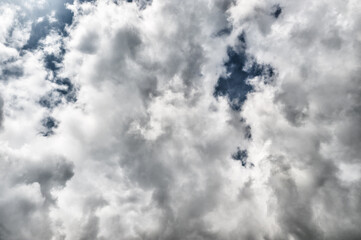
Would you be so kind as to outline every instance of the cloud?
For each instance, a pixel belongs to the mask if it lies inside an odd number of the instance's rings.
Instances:
[[[359,7],[356,1],[332,1],[327,3],[310,1],[231,1],[227,0],[173,1],[59,1],[38,1],[28,4],[18,1],[0,1],[1,15],[6,19],[0,28],[1,105],[0,160],[1,173],[0,193],[0,239],[108,239],[219,239],[358,239],[360,235],[360,145],[361,129],[359,63]]]
[[[0,127],[2,127],[3,117],[4,119],[3,110],[3,105],[4,105],[3,100],[0,95]]]
[[[45,239],[49,239],[52,235],[51,224],[48,212],[49,207],[53,204],[55,200],[51,193],[52,190],[64,187],[66,183],[73,175],[73,165],[61,157],[55,156],[48,156],[43,159],[34,159],[22,156],[6,146],[2,145],[1,157],[2,161],[0,167],[2,172],[0,188],[2,193],[0,199],[0,207],[1,205],[0,216],[1,221],[0,228],[0,235],[2,239],[26,239],[30,238]]]
[[[297,239],[355,239],[361,234],[356,227],[361,220],[352,213],[359,210],[359,203],[354,202],[352,195],[359,190],[357,186],[361,178],[353,179],[352,183],[347,183],[340,176],[344,164],[348,165],[350,161],[359,162],[359,157],[349,155],[353,150],[341,147],[342,143],[341,136],[355,139],[348,142],[348,146],[357,139],[358,125],[348,125],[356,134],[345,133],[344,123],[349,117],[347,109],[356,109],[359,104],[353,95],[359,95],[358,85],[359,80],[353,76],[358,73],[360,69],[353,64],[360,61],[359,56],[353,53],[356,39],[347,32],[352,29],[343,24],[348,20],[355,24],[359,20],[353,17],[352,2],[340,7],[340,2],[334,1],[331,5],[322,3],[315,4],[304,2],[312,7],[301,11],[303,4],[283,3],[282,18],[277,19],[270,28],[272,30],[267,33],[250,30],[257,26],[257,21],[249,20],[243,22],[250,43],[249,50],[256,58],[271,62],[278,72],[277,85],[265,86],[259,81],[253,82],[261,91],[252,95],[245,104],[245,119],[250,123],[256,151],[267,143],[269,144],[260,161],[271,161],[271,170],[268,180],[268,185],[274,192],[276,213],[282,228],[282,235],[286,240],[290,235]],[[352,119],[358,119],[360,114],[353,110]],[[340,216],[344,216],[348,221],[340,223]],[[344,64],[345,59],[348,59],[348,64]],[[252,15],[251,19],[260,17]],[[343,31],[342,35],[334,34]],[[249,150],[250,156],[253,150]],[[332,209],[330,213],[327,209]]]

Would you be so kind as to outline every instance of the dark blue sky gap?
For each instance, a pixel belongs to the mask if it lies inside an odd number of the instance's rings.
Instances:
[[[50,10],[45,13],[44,20],[41,22],[33,24],[31,34],[29,39],[27,43],[23,48],[23,50],[31,50],[39,48],[39,41],[47,36],[51,31],[55,31],[64,37],[69,36],[65,29],[66,25],[71,25],[73,20],[73,14],[70,10],[66,8],[66,4],[72,4],[73,0],[52,1],[48,0]],[[54,78],[49,80],[57,84],[60,87],[55,89],[55,93],[49,93],[40,100],[40,104],[45,107],[50,108],[55,107],[62,102],[61,99],[63,99],[67,102],[76,102],[76,90],[71,82],[69,78],[59,78],[57,74],[60,69],[60,64],[62,63],[65,52],[66,52],[62,42],[61,51],[59,55],[50,54],[45,56],[44,65],[47,69],[53,73]],[[56,11],[55,15],[56,21],[50,23],[46,15],[52,10]],[[61,98],[54,101],[54,97]],[[80,2],[85,2],[84,0]]]
[[[276,18],[278,18],[282,12],[282,9],[279,4],[277,4],[273,6],[273,10],[272,15]]]
[[[10,63],[8,63],[2,62],[3,66],[3,68],[0,74],[0,80],[5,80],[6,82],[9,78],[13,77],[18,78],[24,75],[24,71],[22,67],[17,65],[13,65]]]
[[[274,70],[271,65],[257,63],[255,58],[246,53],[247,44],[246,43],[246,36],[243,32],[238,38],[238,42],[235,47],[228,47],[227,50],[228,59],[225,61],[224,65],[226,69],[226,75],[219,77],[214,90],[214,95],[216,98],[220,97],[227,97],[231,108],[236,111],[240,111],[244,102],[246,101],[248,92],[253,91],[253,86],[248,83],[247,80],[261,75],[266,84],[271,81],[274,74]],[[231,155],[232,159],[239,161],[243,167],[254,167],[254,164],[247,161],[248,155],[247,150],[243,150],[238,147],[236,152]],[[243,136],[247,139],[252,139],[251,127],[244,122],[246,121],[242,118],[241,121],[245,123],[245,135]],[[246,69],[246,65],[250,65]]]
[[[238,38],[239,42],[236,47],[227,47],[228,60],[224,64],[226,71],[226,76],[221,76],[218,81],[215,87],[214,96],[227,96],[232,109],[238,111],[240,110],[249,92],[253,91],[253,87],[247,83],[247,79],[257,76],[266,75],[273,76],[273,69],[268,65],[257,64],[252,58],[246,54],[246,37],[243,32]],[[44,38],[52,31],[58,31],[63,37],[68,35],[64,27],[71,24],[73,20],[73,13],[64,5],[67,3],[73,3],[73,0],[66,0],[62,1],[49,1],[50,9],[56,11],[55,17],[58,21],[52,22],[49,21],[45,13],[44,20],[33,24],[31,34],[27,44],[21,49],[30,51],[39,47],[39,41]],[[54,78],[50,80],[59,85],[55,92],[46,94],[40,101],[41,105],[48,108],[53,108],[65,100],[65,102],[76,102],[76,89],[69,79],[58,78],[57,73],[63,60],[65,49],[62,47],[60,57],[52,54],[46,56],[44,60],[44,64],[46,68],[53,72]],[[275,9],[273,15],[277,18],[282,11],[279,5],[275,5]],[[219,35],[227,35],[231,33],[232,28],[220,30]],[[9,70],[4,73],[13,74],[22,74],[19,70],[13,71]],[[252,66],[246,70],[244,67],[248,62],[252,62]],[[93,0],[84,0],[80,2],[88,2]],[[59,99],[53,99],[57,96]]]
[[[26,44],[21,48],[21,55],[28,51],[32,51],[38,49],[40,47],[40,41],[48,36],[53,30],[64,37],[69,36],[65,29],[66,25],[71,25],[73,21],[73,12],[66,8],[66,4],[72,4],[74,0],[48,0],[46,9],[39,10],[34,15],[38,17],[43,17],[42,21],[33,23],[30,36]],[[50,78],[48,80],[56,83],[58,87],[44,95],[39,101],[40,105],[51,110],[60,104],[66,102],[74,102],[77,100],[76,96],[77,90],[68,78],[59,78],[58,74],[65,52],[66,52],[62,41],[59,55],[51,54],[46,55],[44,59],[44,66],[52,73]],[[41,123],[44,129],[41,133],[44,137],[48,137],[54,135],[54,129],[58,127],[59,123],[56,119],[51,116],[48,116],[43,119]],[[56,21],[52,22],[49,21],[49,14],[53,11],[55,11],[55,16]],[[80,2],[85,2],[84,0]]]
[[[246,167],[247,166],[247,162],[248,154],[247,150],[242,150],[239,148],[237,148],[237,150],[233,155],[232,153],[232,158],[237,161],[240,161],[243,167]]]
[[[44,38],[49,34],[51,30],[59,32],[61,35],[66,36],[68,35],[65,29],[66,25],[70,25],[73,20],[73,12],[66,8],[66,4],[72,4],[73,0],[52,1],[48,0],[49,7],[45,10],[40,11],[36,14],[45,18],[40,22],[35,22],[32,24],[32,28],[31,32],[30,37],[27,43],[23,48],[23,50],[32,50],[37,48],[40,40]],[[53,22],[50,22],[47,15],[49,15],[51,11],[55,11],[55,17],[57,21]]]
[[[252,86],[246,83],[246,79],[248,78],[248,73],[245,71],[243,69],[247,59],[244,52],[239,54],[229,47],[227,52],[229,59],[225,64],[227,72],[227,76],[223,77],[223,76],[218,79],[218,82],[215,88],[215,96],[227,96],[231,102],[231,107],[236,110],[240,109],[242,103],[246,100],[246,94],[252,90]]]
[[[73,21],[73,14],[70,10],[66,8],[66,4],[72,4],[74,0],[56,0],[58,1],[49,0],[50,8],[44,15],[45,19],[41,22],[33,24],[30,37],[27,43],[22,50],[33,50],[39,48],[39,41],[44,38],[52,31],[56,31],[64,37],[69,36],[65,29],[66,25],[71,25]],[[77,100],[76,93],[77,95],[77,90],[69,78],[59,78],[58,74],[65,52],[63,42],[61,48],[61,53],[59,56],[52,54],[45,56],[44,65],[47,69],[53,73],[54,78],[49,80],[57,84],[60,88],[56,88],[53,92],[49,92],[40,99],[39,103],[44,107],[51,109],[57,106],[63,102],[76,102]],[[50,23],[49,19],[45,15],[49,14],[50,10],[56,11],[55,16],[57,21]],[[147,4],[151,4],[152,0],[138,0],[137,2],[140,8],[144,8]],[[93,2],[96,0],[80,0],[80,2]]]
[[[50,116],[45,118],[42,121],[42,125],[44,128],[44,130],[40,133],[45,137],[46,137],[50,136],[54,134],[54,128],[55,130],[58,126],[59,122],[54,118]]]
[[[248,79],[253,78],[257,76],[264,76],[267,78],[271,78],[274,74],[274,70],[270,65],[262,64],[258,64],[253,57],[248,55],[246,52],[246,37],[243,32],[238,38],[239,42],[235,47],[228,47],[227,52],[228,58],[224,65],[226,69],[226,75],[219,78],[214,91],[214,96],[217,97],[221,96],[224,97],[228,97],[230,105],[232,109],[237,111],[241,110],[242,105],[247,98],[247,94],[253,90],[252,85],[248,84],[247,81]],[[251,67],[245,69],[246,64],[248,64],[251,63]]]

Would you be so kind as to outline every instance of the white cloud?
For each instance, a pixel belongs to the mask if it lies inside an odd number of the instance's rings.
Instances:
[[[356,215],[360,205],[353,200],[353,194],[360,191],[356,183],[349,184],[339,177],[339,171],[345,171],[344,164],[360,164],[358,141],[360,129],[356,123],[360,118],[358,94],[360,94],[358,75],[359,71],[358,64],[360,60],[356,48],[358,40],[351,35],[359,21],[353,14],[358,8],[354,2],[344,3],[336,0],[331,3],[306,1],[301,3],[285,2],[279,5],[284,6],[282,16],[270,25],[270,32],[254,31],[258,23],[253,20],[257,15],[250,19],[246,19],[236,16],[238,11],[233,9],[234,18],[243,24],[249,45],[249,52],[262,61],[269,62],[278,70],[278,78],[276,84],[252,95],[246,103],[244,115],[253,129],[254,148],[258,149],[270,141],[270,146],[260,160],[274,158],[270,171],[269,186],[274,190],[278,205],[276,212],[282,225],[285,238],[287,231],[295,237],[301,239],[337,239],[342,238],[351,239],[361,235],[357,227],[361,221]],[[359,183],[360,175],[352,178]],[[340,219],[347,218],[346,222]]]
[[[145,2],[103,1],[94,3],[77,1],[68,7],[74,12],[73,24],[67,28],[69,36],[65,37],[54,31],[41,38],[38,47],[20,54],[19,47],[27,40],[19,33],[30,34],[29,23],[16,25],[16,14],[5,3],[1,3],[7,21],[0,27],[1,61],[14,57],[11,67],[22,66],[22,73],[9,75],[0,85],[2,99],[1,168],[0,202],[0,218],[9,220],[0,222],[0,239],[120,239],[191,239],[357,239],[361,234],[359,230],[360,190],[360,127],[359,32],[359,4],[355,1],[316,2],[312,1],[186,1],[156,0],[143,9]],[[264,83],[262,76],[249,80],[254,87],[240,112],[232,111],[226,98],[213,96],[214,88],[220,75],[225,74],[224,63],[227,58],[227,47],[237,45],[237,36],[244,31],[247,53],[260,63],[271,64],[276,73],[273,82]],[[39,105],[40,98],[60,87],[51,81],[57,78],[69,78],[77,89],[77,102],[64,101],[52,109]],[[55,72],[45,68],[45,56],[52,53],[60,58],[63,41],[66,52],[59,71]],[[50,115],[60,123],[53,136],[45,137],[41,134],[41,120]],[[249,165],[245,168],[231,157],[238,147],[247,150]],[[271,15],[276,3],[283,9],[278,19]],[[232,34],[217,36],[218,32],[231,26]],[[252,139],[245,139],[248,124],[251,128]],[[6,47],[7,38],[18,44]],[[40,15],[34,14],[32,20],[36,22]],[[16,34],[8,34],[14,25]],[[44,17],[49,17],[55,14],[48,11]],[[2,62],[1,70],[10,67]],[[17,232],[17,224],[24,226]]]

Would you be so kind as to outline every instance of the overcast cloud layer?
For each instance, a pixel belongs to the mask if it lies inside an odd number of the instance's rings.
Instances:
[[[86,1],[74,0],[0,0],[0,240],[206,240],[210,239],[233,240],[308,240],[319,239],[342,240],[361,239],[361,5],[358,0],[276,0],[138,0],[132,1],[110,0]]]

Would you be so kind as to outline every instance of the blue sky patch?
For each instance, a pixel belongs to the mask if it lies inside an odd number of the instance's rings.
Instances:
[[[232,159],[237,160],[235,161],[240,161],[243,167],[246,167],[247,166],[247,162],[248,154],[247,150],[242,150],[239,148],[237,148],[237,151],[233,154],[232,155]]]
[[[218,37],[227,36],[231,34],[233,29],[233,26],[228,26],[230,27],[226,27],[218,31],[218,32],[214,35]]]
[[[272,15],[276,18],[277,18],[281,15],[282,11],[282,9],[279,4],[277,4],[273,6],[273,8]]]
[[[247,98],[247,94],[253,90],[253,86],[249,84],[247,80],[259,76],[263,76],[267,79],[270,79],[274,74],[274,70],[270,65],[262,64],[257,63],[255,59],[251,56],[246,53],[246,37],[244,33],[238,37],[239,43],[234,47],[228,47],[227,52],[228,58],[224,65],[226,69],[226,74],[220,77],[215,87],[214,95],[215,97],[224,96],[228,97],[230,105],[233,110],[239,111]]]
[[[58,126],[59,122],[54,118],[50,116],[45,118],[42,121],[42,125],[44,128],[42,132],[40,133],[45,137],[46,137],[50,136],[54,134],[54,128],[55,130]]]

